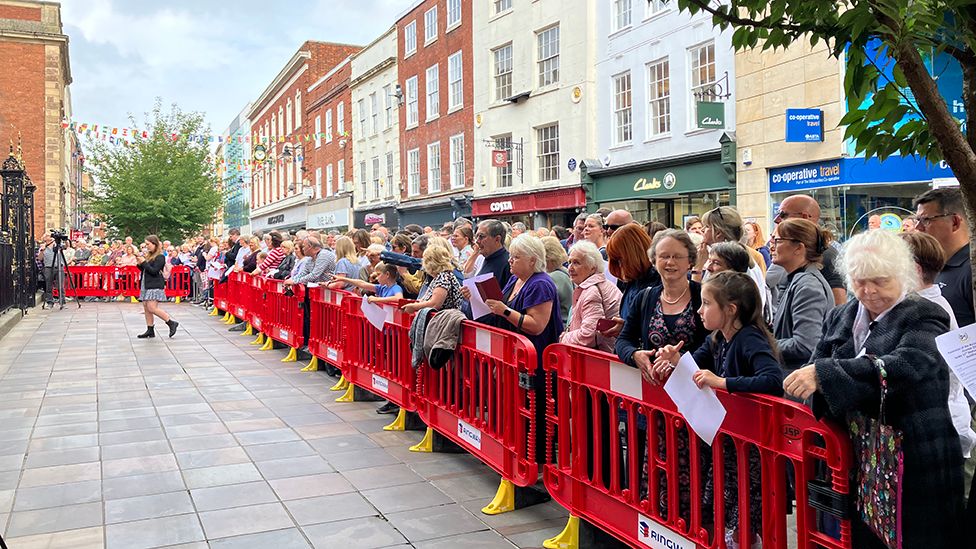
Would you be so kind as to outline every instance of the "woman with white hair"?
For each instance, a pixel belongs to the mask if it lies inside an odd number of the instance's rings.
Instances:
[[[940,306],[914,294],[919,287],[919,275],[908,244],[891,231],[867,231],[852,238],[846,245],[838,263],[855,298],[828,313],[824,333],[809,364],[788,375],[783,384],[787,393],[802,400],[812,397],[813,412],[839,420],[849,428],[854,450],[856,478],[852,478],[852,486],[859,486],[852,524],[853,546],[860,548],[891,547],[890,535],[899,530],[897,545],[904,547],[961,547],[967,545],[960,536],[963,511],[963,461],[959,437],[952,423],[948,406],[949,370],[936,348],[935,338],[949,330],[949,317]],[[878,424],[891,427],[901,439],[900,452],[886,436],[877,442]],[[891,524],[880,534],[866,522]],[[898,481],[897,489],[890,489],[890,481]],[[888,483],[873,485],[881,479],[889,479]],[[896,513],[895,498],[901,499]]]
[[[572,296],[571,316],[567,330],[560,337],[560,342],[594,348],[608,352],[613,352],[616,337],[605,337],[597,331],[597,325],[601,319],[612,319],[618,316],[622,293],[614,284],[607,280],[604,274],[604,262],[599,250],[594,244],[588,241],[581,241],[570,247],[568,273],[575,286]]]

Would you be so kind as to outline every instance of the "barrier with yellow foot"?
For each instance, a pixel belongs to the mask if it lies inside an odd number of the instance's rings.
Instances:
[[[297,348],[291,347],[287,355],[282,360],[281,358],[281,362],[297,362]]]
[[[341,397],[337,398],[335,402],[355,402],[354,394],[355,390],[355,386],[347,383],[347,387],[345,392]]]
[[[311,360],[308,365],[301,369],[300,371],[305,372],[313,372],[318,371],[318,357],[313,356]]]
[[[274,344],[274,340],[269,336],[265,338],[265,342],[264,345],[259,349],[263,351],[268,351],[273,349]]]
[[[347,391],[350,385],[350,383],[345,379],[343,374],[334,386],[330,387],[330,391]]]
[[[218,311],[217,307],[213,307],[209,314],[209,316],[218,316],[219,314],[219,309]]]
[[[249,344],[252,345],[263,345],[264,343],[264,334],[260,332],[258,332],[257,338]]]
[[[248,336],[254,335],[254,333],[252,325],[248,322],[244,331],[241,335]]]
[[[544,549],[579,549],[579,518],[575,516],[570,515],[568,519],[567,523],[562,532],[552,538],[544,540],[543,545]]]
[[[433,453],[433,448],[434,434],[432,428],[428,427],[426,430],[424,438],[417,444],[409,448],[410,452]]]
[[[489,515],[495,515],[515,510],[515,485],[510,481],[502,479],[498,489],[494,498],[487,506],[482,509],[482,513]]]
[[[407,412],[401,407],[395,419],[390,424],[383,427],[384,431],[406,431],[406,424]]]

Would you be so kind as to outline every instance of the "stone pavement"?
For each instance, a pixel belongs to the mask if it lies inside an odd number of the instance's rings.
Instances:
[[[499,476],[469,455],[411,453],[407,450],[423,433],[381,431],[392,418],[375,414],[376,403],[334,403],[337,394],[328,390],[335,380],[321,373],[300,373],[300,363],[280,363],[284,351],[262,351],[195,306],[166,305],[182,325],[176,338],[135,339],[145,329],[140,305],[126,303],[71,303],[62,311],[33,311],[0,341],[0,530],[11,549],[263,548],[367,548],[380,547],[455,548],[537,547],[564,526],[566,512],[554,502],[494,517],[479,513],[497,489]]]

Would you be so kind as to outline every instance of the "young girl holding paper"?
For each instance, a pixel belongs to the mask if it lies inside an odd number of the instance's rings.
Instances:
[[[704,327],[714,333],[692,355],[701,369],[694,374],[693,380],[700,388],[706,386],[733,392],[760,393],[782,396],[783,376],[774,339],[762,317],[761,300],[754,282],[749,276],[741,273],[725,271],[711,277],[702,285],[702,303],[699,311]],[[724,488],[726,541],[729,548],[750,547],[757,539],[756,535],[762,530],[761,471],[758,452],[752,447],[749,454],[750,533],[747,545],[740,545],[743,540],[736,530],[738,525],[738,492],[736,450],[731,438],[722,437],[724,454]],[[653,369],[663,377],[669,375],[678,361],[683,343],[659,348]],[[706,509],[712,508],[713,490],[713,474],[709,469],[703,494]]]
[[[375,294],[364,297],[370,303],[395,303],[403,298],[403,288],[397,284],[398,269],[395,265],[379,262],[374,267],[374,273],[377,273],[377,283],[373,284],[362,280],[349,278],[337,274],[329,285],[330,288],[341,288],[348,284],[356,287],[363,291]]]

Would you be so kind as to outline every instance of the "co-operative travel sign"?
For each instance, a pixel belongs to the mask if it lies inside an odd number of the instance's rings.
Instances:
[[[787,109],[786,114],[786,142],[820,142],[824,140],[823,115],[823,111],[819,109]]]

